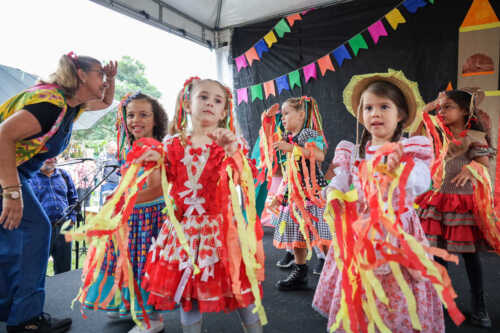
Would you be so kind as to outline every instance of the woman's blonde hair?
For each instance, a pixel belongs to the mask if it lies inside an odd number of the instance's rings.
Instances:
[[[77,56],[72,52],[62,56],[59,60],[58,66],[55,72],[49,76],[48,80],[41,80],[40,83],[45,84],[57,84],[66,98],[70,98],[74,96],[76,92],[82,83],[78,75],[79,68],[85,72],[89,72],[92,68],[93,65],[101,65],[100,61],[94,58],[87,56]]]

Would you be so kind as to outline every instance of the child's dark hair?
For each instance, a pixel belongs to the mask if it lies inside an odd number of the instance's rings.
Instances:
[[[445,92],[446,96],[450,99],[454,101],[460,108],[466,111],[464,117],[464,124],[467,124],[470,118],[470,129],[476,130],[478,131],[485,132],[485,129],[479,121],[476,112],[475,105],[471,111],[471,106],[472,94],[466,91],[460,90],[451,90]]]
[[[153,138],[161,142],[167,133],[168,121],[168,116],[161,104],[155,99],[145,94],[139,92],[131,96],[130,95],[130,99],[126,101],[125,109],[131,101],[140,100],[145,100],[151,104],[154,118]],[[129,140],[129,144],[132,145],[135,140],[134,136],[128,131],[130,133]]]
[[[409,115],[409,108],[405,96],[399,88],[393,84],[387,81],[375,81],[368,85],[368,87],[363,92],[359,106],[359,112],[362,112],[363,108],[363,96],[365,92],[369,92],[379,97],[389,98],[396,106],[401,119],[398,123],[395,131],[391,139],[391,142],[395,142],[399,141],[403,133],[404,125],[408,119]],[[366,148],[366,144],[372,139],[371,135],[365,128],[361,137],[359,151],[359,158],[365,158]]]

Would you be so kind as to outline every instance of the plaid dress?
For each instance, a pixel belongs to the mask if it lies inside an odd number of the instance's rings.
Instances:
[[[274,238],[273,243],[276,248],[306,248],[306,242],[299,228],[299,224],[294,221],[290,215],[288,201],[288,189],[285,189],[284,200],[278,217],[274,216],[272,222],[275,227]],[[306,202],[306,208],[313,220],[312,223],[318,232],[319,238],[315,240],[311,232],[309,236],[312,241],[312,245],[316,246],[325,245],[329,246],[332,238],[328,225],[323,219],[323,215],[324,209],[317,206],[309,202]],[[306,143],[311,142],[315,143],[321,150],[325,143],[319,133],[309,128],[304,128],[296,136],[292,138],[293,142],[303,147]],[[327,184],[318,162],[316,168],[316,177],[318,185],[323,189]],[[299,171],[302,177],[302,172],[301,161],[299,161]],[[309,161],[306,161],[307,166],[309,167]],[[304,180],[302,180],[304,186]]]
[[[135,205],[129,218],[128,223],[130,229],[129,236],[129,252],[134,275],[142,297],[144,310],[149,314],[157,310],[152,306],[147,304],[149,293],[142,288],[141,284],[144,274],[144,266],[147,259],[147,255],[153,239],[157,237],[166,218],[166,215],[162,211],[165,206],[163,198],[158,198],[155,200]],[[114,274],[116,267],[116,257],[114,254],[109,257],[105,257],[98,279],[90,288],[83,307],[93,310],[99,294],[99,288],[107,271],[108,275],[104,283],[100,299],[101,300],[105,299],[111,290],[114,283]],[[131,310],[130,301],[130,291],[126,288],[122,288],[120,297],[115,297],[105,308],[99,307],[99,310],[118,312],[120,316],[125,317],[129,315]],[[136,297],[135,311],[138,318],[142,318],[143,314]]]

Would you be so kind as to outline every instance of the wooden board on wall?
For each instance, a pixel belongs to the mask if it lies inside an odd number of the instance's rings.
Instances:
[[[484,90],[498,90],[499,78],[500,46],[500,27],[491,29],[463,32],[459,32],[459,47],[457,84],[459,88],[468,87],[479,87]],[[486,70],[487,73],[480,75],[476,75],[464,76],[462,71],[469,58],[477,54],[486,56],[492,60],[493,64],[493,73],[489,73],[490,71]],[[476,57],[475,61],[484,61],[482,57]]]
[[[457,88],[473,87],[477,87],[483,90],[499,90],[499,84],[500,43],[500,27],[489,29],[463,32],[459,32],[458,68],[457,73]],[[499,130],[500,106],[500,97],[496,96],[487,97],[478,107],[490,115],[491,125],[492,145],[497,149]],[[497,156],[490,162],[490,174],[494,185]],[[468,73],[464,74],[464,67]],[[475,67],[478,71],[473,71]]]

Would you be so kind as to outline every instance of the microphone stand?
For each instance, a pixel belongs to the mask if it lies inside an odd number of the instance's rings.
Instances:
[[[56,221],[54,225],[58,226],[63,224],[73,212],[76,212],[77,219],[76,224],[76,228],[80,227],[80,225],[85,223],[86,216],[85,211],[85,202],[95,190],[120,167],[117,165],[103,165],[102,168],[112,168],[112,170],[103,176],[99,182],[91,188],[86,191],[82,198],[79,198],[76,203],[67,207],[63,212],[63,216]],[[79,242],[75,240],[75,249],[76,259],[75,268],[78,269],[79,267],[79,261],[80,249]],[[87,250],[86,248],[85,241],[83,241],[83,245],[81,250],[84,254]],[[95,182],[98,176],[99,172],[97,172],[93,179],[92,183],[96,183]],[[82,213],[82,202],[83,204],[83,216]]]

